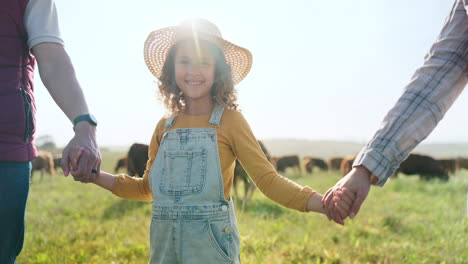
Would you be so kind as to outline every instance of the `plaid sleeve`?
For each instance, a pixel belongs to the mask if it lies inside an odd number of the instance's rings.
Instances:
[[[414,148],[429,135],[465,87],[468,80],[468,16],[465,9],[464,0],[457,0],[444,25],[443,29],[427,55],[424,65],[415,72],[410,83],[406,86],[402,95],[394,106],[386,115],[380,127],[373,137],[361,151],[354,162],[353,166],[363,165],[378,177],[377,185],[383,186],[387,180],[396,170],[401,162],[405,160]]]

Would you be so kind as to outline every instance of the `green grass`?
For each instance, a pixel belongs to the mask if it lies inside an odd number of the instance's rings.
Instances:
[[[415,177],[402,177],[392,180],[383,188],[373,187],[358,216],[343,227],[328,221],[325,216],[311,213],[305,214],[286,209],[270,201],[257,191],[252,201],[242,208],[241,203],[237,203],[237,213],[241,238],[241,258],[244,263],[468,263],[468,223],[467,208],[468,174],[466,170],[446,183],[436,181],[424,182]],[[147,263],[149,254],[149,226],[151,215],[151,203],[122,200],[92,184],[75,183],[73,179],[59,176],[52,179],[47,176],[43,182],[35,181],[31,186],[26,219],[27,225],[24,249],[18,259],[19,263]],[[323,193],[339,179],[339,173],[317,173],[312,175],[290,175],[299,183],[308,185]],[[103,153],[105,170],[112,172],[117,153]]]

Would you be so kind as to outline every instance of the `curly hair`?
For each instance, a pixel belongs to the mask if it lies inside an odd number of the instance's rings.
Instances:
[[[200,45],[205,45],[214,56],[215,60],[215,79],[212,87],[211,88],[211,95],[213,102],[218,104],[227,109],[237,110],[238,106],[237,101],[237,93],[232,78],[231,69],[226,60],[223,51],[214,44],[208,41],[200,40]],[[168,110],[170,115],[176,115],[184,109],[185,103],[184,97],[176,83],[175,76],[175,55],[178,47],[180,46],[181,42],[174,44],[168,52],[165,62],[163,66],[161,76],[158,78],[159,96],[164,105]]]

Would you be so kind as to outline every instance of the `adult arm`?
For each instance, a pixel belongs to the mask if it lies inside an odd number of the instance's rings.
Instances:
[[[89,113],[88,108],[81,88],[77,80],[73,66],[70,59],[63,46],[63,41],[60,35],[56,8],[53,0],[29,0],[26,8],[24,18],[25,27],[28,37],[28,44],[37,60],[42,81],[57,104],[71,121],[79,115]],[[69,154],[72,147],[79,146],[84,148],[83,156],[80,160],[79,166],[79,170],[75,171],[75,175],[85,182],[89,182],[95,175],[91,175],[91,170],[96,168],[99,172],[101,159],[97,146],[95,132],[95,127],[85,122],[80,122],[75,128],[75,136],[64,150],[62,157],[62,166],[66,176],[69,172]]]
[[[422,67],[417,70],[394,107],[386,115],[380,127],[368,144],[361,151],[352,166],[360,169],[352,171],[344,178],[326,193],[323,202],[327,208],[333,207],[332,198],[336,190],[341,187],[346,187],[357,194],[357,199],[351,208],[349,216],[353,216],[357,214],[366,196],[368,191],[357,192],[362,189],[368,189],[369,179],[372,175],[376,185],[383,186],[388,179],[416,146],[430,134],[465,87],[468,80],[468,17],[466,8],[463,0],[457,0],[443,27],[442,31],[431,48]],[[335,215],[327,215],[335,221],[342,221],[335,211]]]
[[[383,186],[388,179],[416,146],[430,134],[465,87],[468,80],[468,17],[462,0],[458,0],[455,4],[439,36],[430,51],[423,66],[416,71],[410,83],[406,86],[402,95],[394,106],[385,117],[380,128],[369,142],[358,155],[353,166],[363,165],[377,177],[377,185]]]
[[[37,60],[41,79],[43,83],[56,103],[71,121],[78,116],[89,112],[83,93],[75,74],[74,68],[68,55],[62,44],[45,42],[36,45],[32,47],[32,51]],[[80,146],[85,148],[78,164],[78,170],[73,172],[73,176],[79,178],[84,182],[91,182],[95,176],[90,173],[92,169],[100,170],[101,157],[96,140],[96,127],[91,125],[87,122],[79,122],[74,128],[75,134],[63,152],[61,165],[64,170],[64,175],[67,176],[69,172],[69,154],[72,148],[76,146]]]

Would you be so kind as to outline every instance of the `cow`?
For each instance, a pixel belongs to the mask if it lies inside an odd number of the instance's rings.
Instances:
[[[146,168],[146,164],[148,160],[148,145],[136,143],[134,143],[130,148],[127,155],[127,167],[128,175],[133,176],[138,175],[139,177],[143,177],[144,172]]]
[[[340,170],[341,168],[341,163],[343,159],[342,157],[333,157],[328,160],[330,170]]]
[[[115,173],[118,173],[119,169],[122,168],[127,168],[127,156],[126,156],[119,158],[117,161],[117,163],[115,169],[114,168]]]
[[[239,197],[238,192],[238,184],[242,181],[244,185],[244,193],[243,204],[245,204],[245,202],[250,201],[252,197],[255,190],[255,186],[251,179],[248,176],[246,172],[238,160],[236,160],[236,163],[234,171],[233,183],[234,193],[236,197]],[[258,142],[261,148],[267,159],[267,160],[271,162],[271,157],[268,151],[263,143],[259,140],[258,141]]]
[[[457,170],[466,169],[468,169],[468,158],[457,158]]]
[[[61,159],[63,158],[59,157],[58,158],[54,158],[53,160],[54,168],[56,171],[57,173],[57,168],[61,168],[61,164],[59,163],[61,163]]]
[[[56,169],[61,166],[61,159],[63,158],[59,157],[57,158],[55,158],[53,159],[54,169]]]
[[[432,157],[418,154],[411,153],[408,158],[401,163],[395,174],[396,177],[400,173],[408,175],[415,174],[419,174],[421,179],[428,180],[435,178],[438,178],[442,180],[448,180],[448,174],[440,164]]]
[[[306,157],[303,161],[305,169],[307,173],[312,173],[313,171],[313,167],[319,167],[321,170],[328,171],[328,166],[326,162],[322,159],[318,158]]]
[[[34,171],[38,170],[42,172],[41,173],[40,181],[42,181],[46,172],[50,174],[51,176],[55,175],[54,162],[53,158],[51,153],[46,151],[39,151],[38,153],[38,157],[37,157],[31,161],[32,167],[30,178],[30,182],[32,182],[33,178]]]
[[[284,156],[280,158],[276,161],[276,167],[278,172],[280,173],[284,173],[287,167],[288,168],[297,168],[300,172],[301,170],[300,161],[298,156],[296,155],[292,155],[288,156]]]
[[[434,178],[438,178],[444,180],[448,180],[448,174],[443,168],[436,160],[431,157],[413,153],[408,156],[408,158],[402,162],[392,177],[397,177],[400,172],[407,175],[415,174],[419,174],[421,179],[428,180]],[[342,162],[341,169],[343,176],[350,172],[356,156],[352,156],[345,158]]]
[[[355,159],[356,159],[357,155],[350,155],[352,156],[348,156],[342,159],[340,166],[340,170],[341,170],[343,176],[344,176],[350,172]]]
[[[448,174],[455,174],[455,173],[457,169],[457,160],[455,159],[438,159],[437,161]]]

